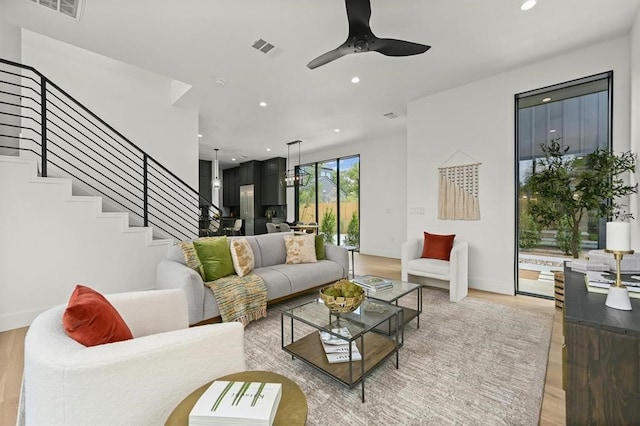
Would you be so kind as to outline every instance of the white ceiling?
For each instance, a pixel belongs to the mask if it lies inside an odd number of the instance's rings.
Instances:
[[[228,164],[231,157],[260,160],[287,153],[286,142],[302,139],[301,152],[402,131],[406,128],[406,105],[410,100],[489,76],[569,50],[583,47],[628,33],[639,6],[640,0],[539,0],[537,6],[528,12],[520,11],[520,0],[371,0],[373,32],[380,37],[403,39],[433,46],[427,53],[409,57],[387,57],[374,52],[350,55],[313,70],[305,67],[309,61],[342,43],[346,38],[348,29],[344,0],[183,0],[179,1],[123,0],[85,0],[81,20],[77,21],[51,11],[28,0],[0,0],[0,20],[28,29],[189,84],[193,86],[179,103],[199,110],[200,154],[201,159],[213,159],[213,147],[219,148],[220,165]],[[250,46],[261,38],[277,46],[268,56]],[[382,115],[393,111],[400,116],[390,121]],[[358,75],[362,81],[358,84],[350,83],[351,77]],[[224,87],[215,83],[214,78],[224,78]],[[257,105],[261,100],[269,104],[265,109]]]

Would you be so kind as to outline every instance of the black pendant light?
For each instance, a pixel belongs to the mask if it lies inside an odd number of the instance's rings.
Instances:
[[[306,186],[311,178],[310,174],[306,171],[300,168],[300,148],[301,140],[298,140],[287,143],[288,148],[287,165],[287,170],[281,176],[281,184],[287,187]],[[290,149],[291,145],[298,145],[298,149],[299,153],[298,157],[298,167],[291,167],[290,156]]]

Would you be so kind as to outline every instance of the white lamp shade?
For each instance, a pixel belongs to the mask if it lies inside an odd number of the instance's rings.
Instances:
[[[606,249],[614,251],[628,251],[631,249],[630,236],[630,223],[626,222],[607,222],[606,227]]]

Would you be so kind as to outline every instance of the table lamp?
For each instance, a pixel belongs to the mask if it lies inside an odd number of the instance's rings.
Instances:
[[[627,222],[607,222],[606,227],[606,247],[605,252],[613,254],[616,261],[616,282],[609,287],[608,294],[605,305],[612,308],[622,310],[632,310],[629,294],[627,287],[622,284],[621,275],[621,261],[624,254],[631,254],[635,252],[630,249],[630,224]]]

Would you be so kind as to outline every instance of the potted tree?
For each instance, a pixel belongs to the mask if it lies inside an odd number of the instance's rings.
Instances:
[[[581,236],[580,223],[588,212],[600,218],[610,218],[620,211],[622,207],[619,203],[620,198],[637,192],[637,185],[631,185],[625,182],[622,175],[626,172],[635,172],[635,155],[629,151],[617,154],[604,149],[598,149],[583,157],[566,156],[569,147],[562,147],[559,138],[540,145],[545,156],[536,161],[534,170],[527,179],[525,184],[531,195],[529,206],[529,212],[541,226],[554,226],[558,229],[565,229],[571,255],[575,258],[579,256]]]

